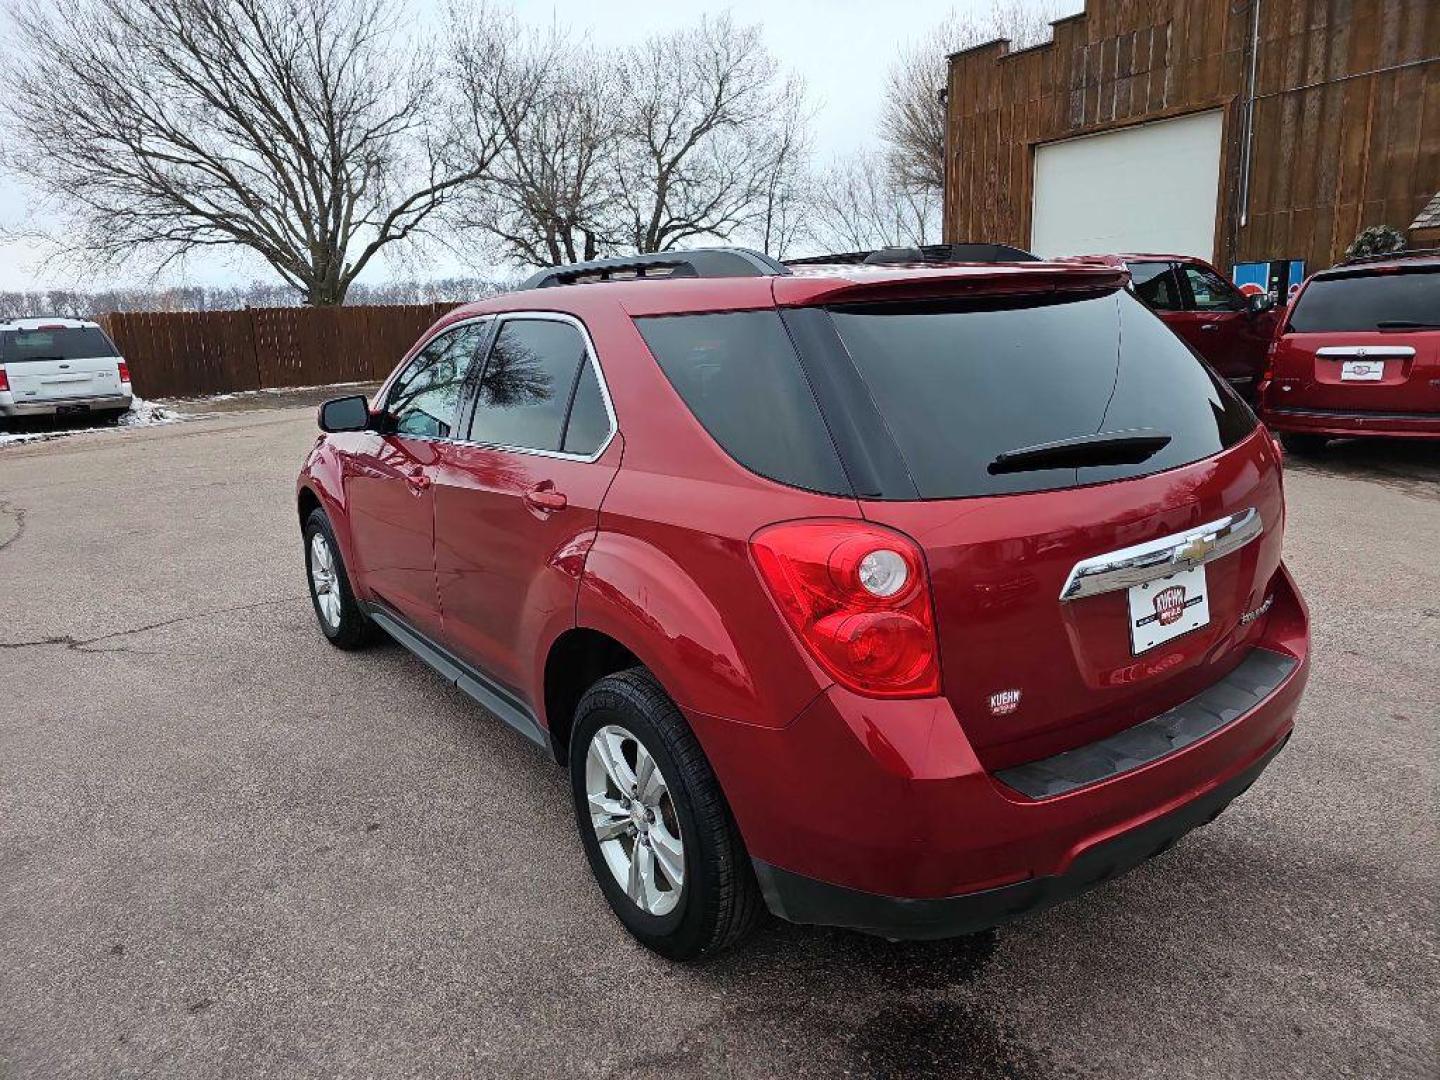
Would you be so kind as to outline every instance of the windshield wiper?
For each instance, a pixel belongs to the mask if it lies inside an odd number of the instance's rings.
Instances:
[[[1408,320],[1383,320],[1376,323],[1376,329],[1383,332],[1388,331],[1419,330],[1440,329],[1440,323]]]
[[[1104,432],[1018,448],[1000,453],[988,464],[988,472],[992,475],[1056,468],[1138,464],[1150,458],[1171,442],[1172,436],[1153,429],[1143,428],[1112,432]]]

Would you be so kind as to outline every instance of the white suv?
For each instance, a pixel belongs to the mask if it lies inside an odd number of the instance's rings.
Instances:
[[[132,396],[129,369],[108,335],[93,321],[43,317],[0,322],[0,417],[77,413],[119,417],[131,408]]]

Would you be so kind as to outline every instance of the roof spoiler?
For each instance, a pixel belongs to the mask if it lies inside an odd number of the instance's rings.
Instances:
[[[673,251],[606,258],[549,268],[536,273],[520,286],[522,290],[607,281],[694,278],[727,278],[789,275],[790,270],[774,258],[749,249],[736,247]]]
[[[1065,292],[1105,293],[1125,287],[1131,279],[1128,270],[1099,264],[1074,263],[1033,266],[997,266],[987,271],[971,266],[957,266],[947,273],[941,266],[923,276],[901,271],[891,275],[878,266],[852,276],[820,277],[797,275],[774,282],[775,299],[782,306],[804,306],[853,303],[933,300],[1007,296],[1040,296]]]
[[[967,242],[963,243],[884,247],[873,250],[826,254],[785,260],[787,266],[844,265],[891,265],[1034,262],[1042,260],[1031,252],[1007,244]]]

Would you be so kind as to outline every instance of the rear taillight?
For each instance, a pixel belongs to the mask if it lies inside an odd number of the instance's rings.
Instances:
[[[815,660],[839,683],[861,694],[877,697],[922,697],[940,694],[940,674],[933,608],[924,560],[918,545],[902,534],[863,522],[820,520],[786,523],[762,529],[750,541],[759,571],[785,618]]]
[[[1275,359],[1278,349],[1279,342],[1278,338],[1271,341],[1266,351],[1264,367],[1261,378],[1261,382],[1267,382],[1273,380],[1275,369]]]
[[[8,391],[9,389],[8,376],[4,367],[0,367],[0,391]]]
[[[117,364],[119,380],[126,383],[131,381],[128,365],[124,360],[120,360]]]

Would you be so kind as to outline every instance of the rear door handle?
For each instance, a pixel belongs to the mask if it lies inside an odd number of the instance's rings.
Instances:
[[[563,510],[569,504],[566,495],[557,491],[552,486],[546,487],[538,486],[527,491],[524,496],[525,502],[531,507],[538,510],[548,512]]]
[[[1202,324],[1200,328],[1202,331],[1214,331],[1219,329],[1219,325],[1213,322]]]

